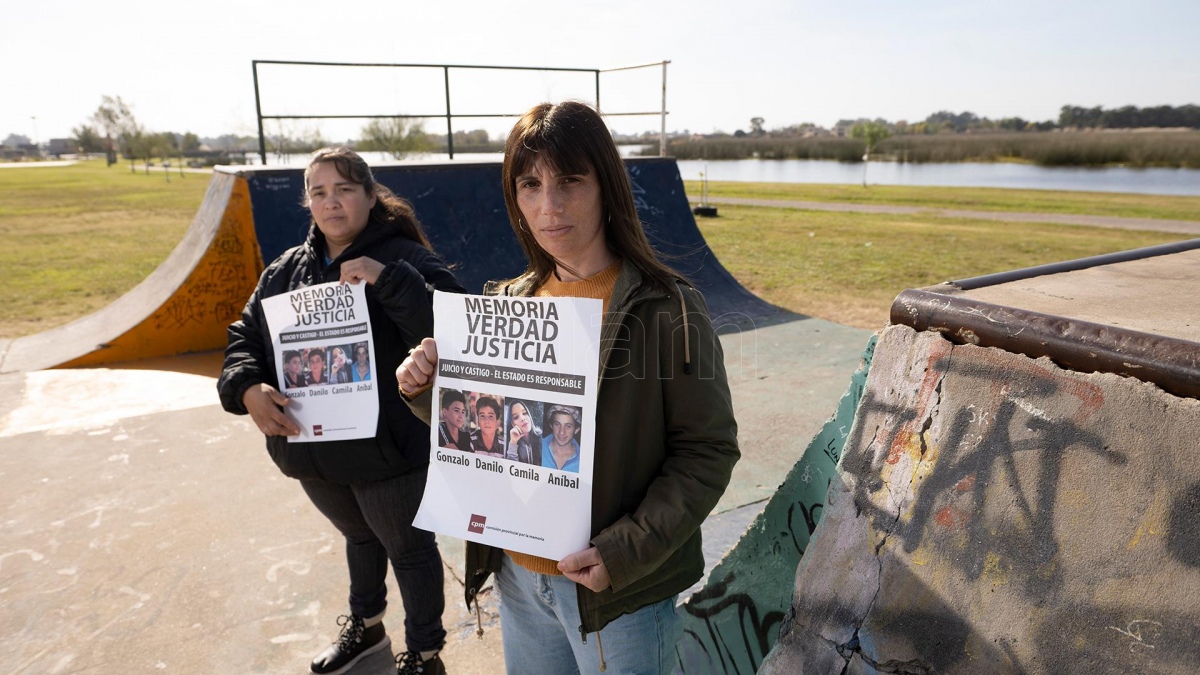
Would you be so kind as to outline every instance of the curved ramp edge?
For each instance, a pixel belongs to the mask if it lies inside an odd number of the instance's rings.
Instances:
[[[872,364],[877,335],[872,335],[865,346],[860,364],[836,408],[733,549],[713,568],[704,586],[689,597],[679,610],[683,617],[683,634],[676,647],[678,659],[677,673],[756,673],[777,641],[781,626],[787,622],[793,598],[795,572],[824,513],[827,491],[841,455]]]
[[[91,366],[219,348],[225,345],[227,325],[238,317],[263,268],[251,212],[249,191],[245,177],[215,170],[203,201],[183,239],[162,264],[135,288],[100,310],[68,324],[9,342],[0,356],[0,373],[29,371],[55,367]]]

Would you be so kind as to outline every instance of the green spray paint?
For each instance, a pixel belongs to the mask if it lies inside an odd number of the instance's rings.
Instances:
[[[767,504],[736,545],[712,571],[705,587],[695,593],[683,607],[684,633],[677,646],[680,673],[744,673],[756,671],[778,636],[779,627],[791,605],[797,566],[822,515],[826,494],[861,398],[877,337],[873,335],[865,347],[860,368],[855,372],[834,413],[815,437]]]

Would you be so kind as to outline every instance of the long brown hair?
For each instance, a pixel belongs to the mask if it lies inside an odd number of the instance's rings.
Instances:
[[[308,195],[308,177],[314,167],[321,163],[333,164],[341,178],[363,187],[368,196],[374,195],[377,199],[368,216],[368,222],[396,228],[402,236],[432,250],[432,246],[425,234],[412,206],[408,201],[395,195],[389,188],[376,182],[369,167],[363,158],[351,149],[343,146],[332,146],[315,151],[304,173],[305,184],[303,201],[305,208],[310,206]],[[315,228],[315,219],[311,223]]]
[[[542,284],[561,264],[538,245],[528,227],[524,226],[516,195],[516,177],[525,174],[540,158],[561,174],[594,174],[600,187],[603,224],[606,244],[615,256],[636,268],[644,278],[669,291],[677,281],[685,281],[684,277],[660,261],[648,240],[638,216],[627,171],[606,124],[596,110],[581,102],[568,101],[558,104],[542,103],[532,108],[515,124],[506,141],[502,175],[502,186],[510,224],[527,257],[528,266],[522,277],[532,276],[537,284]]]

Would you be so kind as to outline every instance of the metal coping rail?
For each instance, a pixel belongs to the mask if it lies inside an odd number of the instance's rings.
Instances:
[[[653,63],[607,69],[585,68],[453,64],[377,63],[347,63],[312,61],[265,60],[257,59],[252,62],[260,158],[263,165],[267,165],[267,157],[263,119],[383,119],[390,118],[407,119],[445,117],[447,125],[447,147],[450,160],[454,158],[452,118],[456,117],[463,118],[494,118],[519,117],[524,113],[485,113],[453,114],[451,109],[449,71],[455,69],[498,70],[593,73],[595,81],[595,98],[597,110],[600,104],[600,74],[605,73],[661,66],[663,70],[662,79],[662,107],[660,111],[604,113],[605,117],[660,115],[660,156],[665,155],[666,142],[665,137],[666,101],[666,73],[669,60]],[[259,64],[329,67],[439,68],[443,70],[443,80],[445,96],[445,113],[413,115],[390,114],[384,115],[263,115],[261,101],[258,73]]]

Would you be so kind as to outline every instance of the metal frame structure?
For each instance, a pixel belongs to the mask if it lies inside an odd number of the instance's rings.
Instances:
[[[654,63],[606,69],[515,66],[430,64],[350,63],[269,60],[252,60],[260,159],[265,166],[267,162],[267,155],[263,119],[362,119],[395,118],[405,119],[445,117],[447,126],[447,146],[450,159],[454,157],[452,118],[478,118],[519,117],[522,113],[497,113],[453,114],[451,108],[450,69],[535,71],[550,72],[589,72],[595,75],[595,105],[599,110],[600,100],[600,74],[604,73],[662,66],[662,106],[660,111],[603,113],[604,117],[657,115],[661,117],[660,127],[660,156],[666,156],[666,139],[665,122],[668,112],[666,106],[666,80],[668,60]],[[258,68],[260,64],[329,67],[408,68],[439,68],[443,70],[445,113],[425,114],[299,115],[262,115]]]

